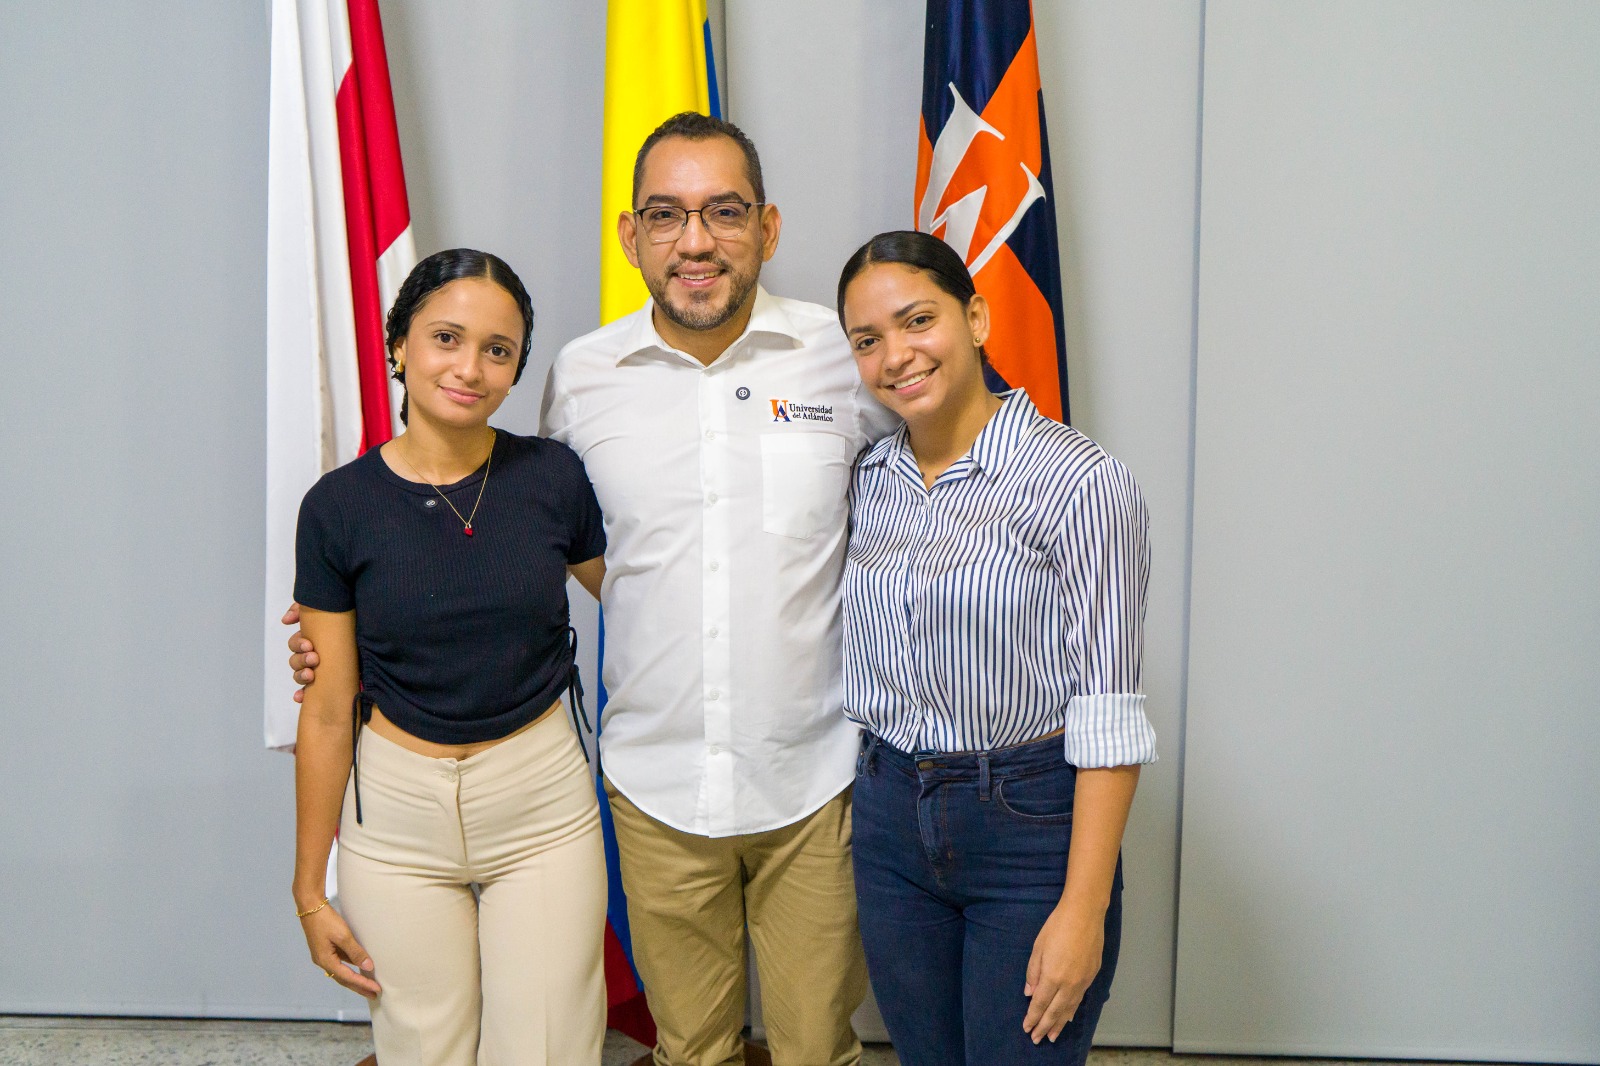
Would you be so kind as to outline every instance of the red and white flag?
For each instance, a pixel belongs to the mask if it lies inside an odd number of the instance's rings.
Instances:
[[[295,742],[298,713],[286,664],[286,632],[278,619],[292,597],[295,525],[300,499],[318,476],[394,436],[400,395],[387,376],[382,319],[416,258],[377,0],[272,0],[268,212],[267,528],[264,633],[265,742],[271,748],[289,749]]]

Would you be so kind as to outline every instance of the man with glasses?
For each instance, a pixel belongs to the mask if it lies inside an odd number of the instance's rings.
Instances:
[[[635,162],[633,209],[618,218],[618,239],[651,293],[645,307],[565,346],[552,367],[544,398],[542,432],[569,445],[581,456],[602,506],[607,536],[602,602],[606,624],[604,679],[609,693],[599,745],[619,848],[635,957],[658,1028],[657,1066],[720,1066],[744,1062],[745,930],[755,947],[765,1026],[774,1064],[852,1066],[862,1054],[849,1020],[867,990],[850,861],[850,796],[859,731],[842,716],[839,585],[846,545],[847,494],[854,457],[895,422],[862,388],[847,342],[830,308],[769,295],[758,283],[760,267],[776,250],[782,218],[765,197],[757,150],[737,126],[687,112],[666,121],[646,139]],[[295,634],[291,664],[303,684],[310,648]]]
[[[601,736],[602,762],[617,833],[636,959],[660,1033],[656,1063],[739,1064],[745,993],[745,929],[755,947],[765,1022],[774,1062],[812,1065],[857,1063],[861,1051],[848,1019],[866,992],[849,855],[850,804],[858,731],[841,716],[839,583],[846,543],[846,493],[856,452],[891,428],[892,419],[864,390],[832,310],[771,295],[757,284],[761,266],[777,249],[781,218],[766,202],[756,149],[736,126],[687,112],[668,120],[643,143],[634,169],[634,211],[619,216],[618,236],[651,295],[644,308],[567,345],[555,360],[545,394],[542,430],[582,456],[606,517],[605,671],[609,698]]]

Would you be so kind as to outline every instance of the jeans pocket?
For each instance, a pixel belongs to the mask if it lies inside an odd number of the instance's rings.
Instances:
[[[1069,765],[1032,773],[1002,778],[996,782],[994,793],[998,806],[1020,820],[1033,824],[1064,825],[1070,823],[1072,818],[1076,775]]]

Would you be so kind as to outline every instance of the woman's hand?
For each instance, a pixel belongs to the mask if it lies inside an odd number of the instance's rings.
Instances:
[[[1104,911],[1097,915],[1082,908],[1070,908],[1064,900],[1053,911],[1036,938],[1027,969],[1024,993],[1032,998],[1023,1024],[1035,1044],[1046,1038],[1054,1042],[1066,1024],[1071,1021],[1086,991],[1101,968],[1104,943]]]
[[[369,955],[356,939],[341,915],[330,905],[326,905],[300,919],[313,962],[341,985],[370,999],[376,997],[382,989],[374,978],[374,965]]]
[[[1064,893],[1036,938],[1025,979],[1025,994],[1032,998],[1023,1025],[1035,1044],[1046,1038],[1054,1041],[1073,1016],[1103,963],[1105,918],[1114,886],[1121,840],[1140,771],[1137,765],[1077,770],[1074,794],[1074,811]]]

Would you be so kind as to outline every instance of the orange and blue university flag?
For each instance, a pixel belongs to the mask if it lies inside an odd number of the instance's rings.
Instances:
[[[985,347],[998,380],[991,387],[1023,387],[1042,413],[1065,422],[1069,415],[1057,232],[1044,109],[1030,0],[928,0],[915,208],[917,229],[940,236],[961,254],[992,311],[991,335]]]

